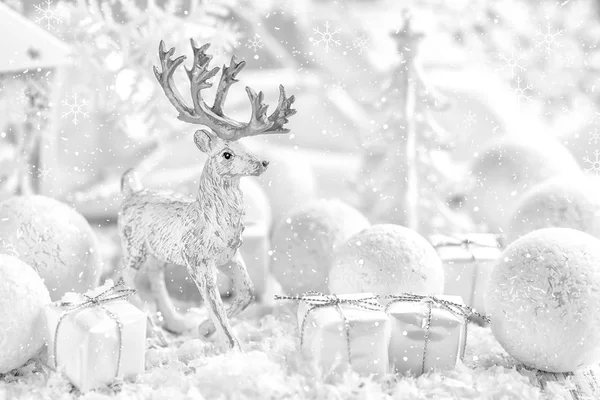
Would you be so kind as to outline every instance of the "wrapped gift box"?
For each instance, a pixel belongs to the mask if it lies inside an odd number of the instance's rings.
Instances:
[[[453,237],[442,235],[434,235],[430,237],[430,241],[436,249],[444,264],[445,283],[444,294],[452,296],[461,296],[465,304],[473,308],[478,312],[485,315],[484,295],[486,286],[491,272],[502,252],[501,240],[497,235],[489,234],[471,234],[460,237]]]
[[[368,294],[346,295],[337,296],[320,294],[306,294],[295,299],[300,300],[297,314],[302,352],[306,358],[314,362],[326,375],[342,373],[349,368],[363,376],[382,376],[388,372],[388,348],[391,332],[391,326],[390,321],[376,297]]]
[[[82,393],[109,384],[117,378],[129,378],[143,372],[145,368],[145,356],[147,315],[124,299],[132,293],[131,289],[123,288],[122,284],[114,285],[110,280],[103,286],[84,294],[67,293],[62,301],[51,304],[44,310],[45,324],[45,338],[48,350],[48,365],[58,371],[63,371],[68,378]]]
[[[431,297],[406,294],[408,295],[392,296],[386,306],[386,311],[391,320],[392,328],[392,334],[389,347],[389,357],[391,370],[397,373],[419,375],[432,369],[443,369],[454,368],[463,357],[466,344],[466,330],[467,318],[469,313],[459,296],[441,296]]]

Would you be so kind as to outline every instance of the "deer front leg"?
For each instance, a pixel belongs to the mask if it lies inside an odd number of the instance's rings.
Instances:
[[[196,284],[203,298],[213,325],[216,326],[220,334],[225,340],[230,349],[241,350],[240,344],[234,333],[221,299],[217,284],[217,268],[214,262],[205,261],[202,265],[196,266],[188,266],[188,272]]]
[[[233,302],[227,310],[227,317],[232,318],[236,316],[249,306],[255,297],[253,284],[247,271],[245,263],[238,249],[231,261],[218,268],[233,281],[234,298]],[[200,334],[208,336],[214,333],[215,328],[211,321],[205,321],[199,328]]]

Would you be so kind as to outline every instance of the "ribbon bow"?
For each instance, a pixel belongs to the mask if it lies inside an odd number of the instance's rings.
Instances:
[[[386,296],[385,299],[390,300],[385,307],[386,312],[391,305],[400,302],[413,302],[411,303],[424,302],[428,304],[428,310],[425,328],[425,337],[422,364],[422,373],[425,373],[425,364],[429,339],[429,335],[431,326],[432,312],[433,304],[447,311],[460,318],[464,318],[465,334],[465,338],[461,352],[461,359],[463,358],[466,350],[466,342],[468,322],[468,317],[474,315],[482,319],[487,323],[491,322],[489,317],[483,316],[470,307],[463,304],[453,302],[430,295],[421,295],[409,293],[402,293],[404,294]]]
[[[432,240],[432,245],[436,248],[444,246],[455,247],[459,247],[463,248],[469,252],[473,260],[477,260],[472,250],[472,246],[475,246],[487,248],[502,248],[502,235],[489,235],[491,240],[480,240],[474,239],[472,235],[468,236],[466,235],[461,237],[453,236],[440,235],[436,237],[440,240]]]
[[[54,361],[56,369],[58,369],[58,354],[57,349],[59,328],[64,318],[73,312],[86,308],[99,307],[106,311],[110,318],[116,322],[118,330],[118,336],[119,348],[117,362],[117,367],[115,376],[118,376],[121,362],[121,356],[123,347],[122,338],[122,324],[116,315],[104,307],[104,304],[114,301],[124,299],[134,294],[137,290],[126,287],[122,277],[117,283],[94,296],[83,294],[86,300],[80,302],[62,301],[57,304],[60,307],[69,307],[61,315],[56,325],[53,345],[54,351]]]
[[[366,310],[375,311],[384,311],[382,306],[378,301],[380,296],[372,295],[364,295],[364,297],[357,298],[339,297],[334,294],[330,295],[313,291],[308,291],[301,295],[289,296],[282,296],[276,295],[274,300],[289,300],[302,301],[311,306],[305,314],[300,326],[300,344],[303,345],[305,328],[309,314],[315,309],[332,306],[336,308],[344,322],[347,344],[348,363],[351,365],[352,354],[351,349],[350,324],[341,307],[342,304],[352,305]]]

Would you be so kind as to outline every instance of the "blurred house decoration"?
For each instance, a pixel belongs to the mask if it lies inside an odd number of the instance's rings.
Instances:
[[[0,59],[0,199],[13,194],[25,194],[37,192],[46,193],[52,184],[53,171],[57,160],[56,143],[58,136],[56,122],[59,116],[60,85],[64,77],[64,69],[69,63],[69,48],[55,37],[39,26],[4,4],[0,2],[0,35],[3,39],[0,43],[0,52],[4,55]]]

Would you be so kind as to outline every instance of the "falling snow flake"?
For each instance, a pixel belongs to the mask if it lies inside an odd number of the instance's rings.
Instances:
[[[595,158],[593,161],[590,157],[585,157],[584,160],[585,163],[590,165],[590,168],[589,168],[584,171],[589,172],[593,172],[597,175],[599,175],[600,173],[600,150],[595,150],[593,154],[594,154]]]
[[[256,52],[264,46],[262,41],[259,35],[255,34],[252,38],[249,38],[247,44],[247,48],[251,49],[255,52]]]
[[[369,42],[367,37],[362,35],[353,40],[352,44],[354,49],[356,49],[360,55],[367,50],[369,46]]]
[[[521,87],[521,83],[523,82],[522,78],[518,77],[515,80],[517,86],[513,88],[513,92],[517,95],[517,102],[520,103],[522,98],[523,99],[527,101],[531,101],[531,96],[530,96],[526,93],[532,89],[532,85],[528,83],[525,87]]]
[[[562,34],[563,30],[558,30],[554,32],[552,30],[552,25],[548,22],[546,26],[546,32],[542,34],[541,30],[537,32],[537,35],[542,37],[542,39],[536,42],[537,47],[543,46],[546,53],[551,54],[555,47],[559,47],[561,43],[555,39]]]
[[[56,11],[52,10],[49,6],[54,2],[51,0],[47,0],[41,5],[34,5],[36,12],[40,15],[35,19],[36,23],[44,22],[48,30],[56,29],[54,25],[62,23],[62,21],[57,15]],[[45,9],[41,6],[45,5],[46,7]]]
[[[475,114],[474,114],[469,110],[467,114],[465,116],[464,121],[466,126],[469,127],[475,124],[476,121]]]
[[[594,129],[594,131],[590,133],[590,143],[593,142],[594,144],[598,144],[600,141],[600,132],[598,132],[598,129]]]
[[[19,104],[25,104],[27,101],[29,97],[29,94],[27,90],[26,89],[22,89],[17,92],[17,100]]]
[[[71,104],[66,100],[63,101],[63,106],[67,107],[69,111],[62,113],[62,118],[66,118],[72,115],[72,121],[74,125],[78,124],[80,114],[84,118],[89,118],[89,113],[82,109],[87,106],[87,101],[84,99],[79,102],[79,95],[76,93],[72,95],[73,100]]]
[[[322,42],[324,45],[324,50],[327,54],[333,45],[338,46],[342,43],[334,37],[342,30],[336,29],[332,31],[330,29],[330,25],[329,21],[325,21],[324,25],[325,29],[322,33],[319,28],[314,29],[314,33],[320,37],[317,41],[312,38],[310,38],[314,45],[319,46]]]
[[[523,58],[522,56],[516,57],[512,51],[510,57],[505,56],[504,54],[500,55],[500,60],[504,61],[505,65],[498,70],[501,71],[506,68],[510,70],[511,74],[511,78],[515,78],[515,69],[519,69],[521,72],[525,71],[525,67],[519,63]]]
[[[41,168],[36,171],[37,178],[44,179],[48,177],[50,173],[50,170],[46,168]]]

